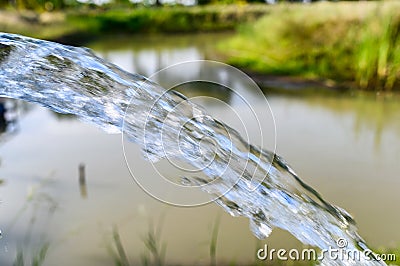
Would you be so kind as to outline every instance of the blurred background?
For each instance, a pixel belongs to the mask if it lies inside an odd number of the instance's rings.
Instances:
[[[400,237],[399,225],[400,179],[400,12],[400,1],[278,1],[208,0],[80,1],[68,0],[38,1],[34,0],[12,1],[0,0],[0,31],[25,35],[90,48],[99,56],[128,71],[148,76],[170,65],[192,60],[216,60],[234,65],[254,79],[268,99],[276,122],[276,153],[284,157],[304,181],[316,189],[330,202],[347,210],[357,221],[360,234],[374,250],[399,253]],[[162,203],[149,196],[132,180],[123,156],[121,136],[108,134],[71,116],[61,115],[35,105],[9,99],[0,99],[0,265],[310,265],[316,262],[292,261],[258,261],[256,251],[265,244],[272,248],[303,248],[302,244],[286,232],[275,230],[267,240],[257,240],[250,232],[247,219],[232,217],[213,203],[194,208],[179,208]],[[175,88],[187,96],[192,97],[210,113],[234,128],[239,127],[230,107],[240,111],[244,104],[240,97],[223,87],[195,85]],[[139,147],[132,145],[129,149],[130,162],[137,175],[154,178],[158,175],[151,164],[143,159]],[[191,78],[198,72],[223,81],[223,74],[193,67],[175,77],[157,76],[158,84],[170,84],[172,79]],[[232,87],[239,88],[244,98],[255,98],[252,108],[263,112],[266,103],[241,84],[232,81]],[[254,143],[270,150],[274,149],[272,128],[262,128],[264,138]],[[250,135],[258,129],[257,121],[248,118],[245,126]],[[178,176],[174,169],[167,169],[166,176]],[[223,105],[209,99],[220,99]]]

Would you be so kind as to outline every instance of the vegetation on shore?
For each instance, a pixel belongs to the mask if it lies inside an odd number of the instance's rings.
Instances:
[[[267,12],[269,6],[263,5],[218,5],[214,6],[204,6],[184,7],[180,6],[172,7],[148,8],[142,7],[129,10],[123,9],[115,9],[105,12],[87,12],[70,15],[70,21],[74,22],[78,21],[82,23],[91,25],[90,29],[100,33],[109,32],[138,33],[155,33],[159,32],[166,33],[187,32],[191,33],[205,31],[211,31],[232,30],[241,23],[248,22],[253,22]]]
[[[307,5],[290,5],[284,4],[275,6],[272,12],[260,19],[257,23],[240,26],[238,35],[220,44],[220,49],[228,63],[259,73],[296,76],[305,78],[318,79],[322,78],[349,83],[358,89],[376,91],[391,91],[400,89],[400,13],[396,12],[400,7],[400,3],[395,1],[384,1],[380,2],[350,2],[336,3],[324,2]]]
[[[176,5],[152,6],[125,4],[110,4],[103,6],[86,5],[66,8],[50,12],[44,11],[20,10],[9,8],[0,10],[0,31],[16,33],[43,39],[47,39],[72,44],[83,44],[90,39],[106,34],[189,33],[223,31],[237,29],[236,36],[219,44],[219,50],[223,61],[237,66],[260,77],[262,85],[263,74],[276,77],[288,76],[317,82],[317,86],[330,88],[343,87],[351,87],[367,91],[400,91],[400,13],[396,12],[400,7],[400,1],[364,1],[362,2],[319,2],[305,5],[282,3],[274,5],[239,3],[226,5],[222,4],[187,6]]]
[[[30,11],[17,12],[12,10],[0,11],[0,31],[11,32],[39,38],[61,41],[65,40],[73,42],[77,39],[83,40],[109,33],[122,33],[126,34],[145,33],[189,33],[234,30],[240,23],[253,22],[270,10],[270,6],[255,4],[253,5],[212,5],[187,7],[181,6],[145,7],[141,6],[137,7],[121,8],[117,7],[108,9],[97,8],[93,9],[88,8],[67,10],[63,12],[51,12],[37,13]]]

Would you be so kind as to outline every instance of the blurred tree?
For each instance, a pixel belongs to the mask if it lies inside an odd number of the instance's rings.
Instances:
[[[0,0],[0,8],[3,8],[9,5],[9,1],[7,0]]]
[[[66,5],[64,1],[65,0],[40,0],[41,4],[42,7],[47,11],[58,10],[63,9],[67,6]]]
[[[209,4],[213,1],[209,0],[197,0],[197,4],[200,5],[204,5]]]
[[[40,6],[36,0],[15,0],[15,7],[20,10],[35,10],[39,8]]]
[[[11,4],[20,10],[24,10],[47,11],[58,10],[62,9],[66,7],[64,0],[15,0],[15,2]],[[5,0],[0,0],[0,1],[4,1]],[[9,2],[8,0],[9,4],[10,4],[10,0]]]
[[[112,2],[118,5],[127,5],[131,3],[129,0],[115,0]]]

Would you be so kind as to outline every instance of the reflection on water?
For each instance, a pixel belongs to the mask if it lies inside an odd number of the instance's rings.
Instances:
[[[28,110],[25,108],[25,103],[18,105],[19,101],[12,99],[0,98],[0,145],[18,132],[18,117],[22,115],[22,114]],[[0,175],[0,186],[5,185],[5,180]],[[0,168],[2,163],[1,153],[0,156]],[[2,237],[0,233],[0,240]],[[0,202],[1,204],[1,197]],[[0,232],[1,234],[1,229]]]
[[[5,132],[7,128],[6,111],[5,104],[1,98],[0,100],[0,133],[4,133]]]
[[[0,142],[5,139],[10,135],[12,135],[16,133],[18,129],[18,117],[28,110],[24,109],[25,104],[23,102],[20,106],[18,103],[20,102],[13,99],[0,98]]]
[[[86,180],[85,165],[81,163],[80,165],[79,163],[79,181],[80,193],[82,198],[86,198],[87,196],[87,189]]]
[[[209,82],[199,81],[192,81],[194,82],[184,83],[179,85],[171,88],[183,94],[188,98],[205,97],[215,98],[220,100],[228,104],[231,104],[232,98],[236,95],[232,95],[232,91],[225,86]]]
[[[354,121],[353,126],[354,136],[357,141],[364,130],[370,131],[373,135],[375,151],[378,153],[381,145],[382,138],[385,138],[384,133],[389,129],[396,130],[400,136],[400,123],[396,122],[400,120],[400,107],[398,99],[393,99],[375,98],[370,96],[368,97],[360,97],[348,99],[343,99],[329,98],[324,100],[323,104],[325,108],[329,108],[331,111],[344,116],[352,116]],[[321,103],[317,97],[317,99],[308,99],[309,104],[317,106],[321,105]]]
[[[120,136],[108,135],[71,117],[61,116],[36,106],[18,104],[24,111],[18,123],[19,133],[0,145],[1,162],[0,169],[0,228],[3,234],[0,244],[0,265],[10,265],[22,256],[27,263],[45,248],[46,265],[113,265],[116,258],[131,262],[131,265],[141,265],[145,254],[149,260],[165,259],[169,264],[204,265],[210,262],[210,244],[216,243],[215,255],[218,262],[253,263],[257,247],[266,243],[275,249],[299,247],[300,243],[285,232],[275,230],[269,239],[258,243],[249,231],[247,219],[234,219],[212,204],[196,208],[177,208],[155,201],[134,184],[124,163]],[[400,157],[400,102],[361,98],[308,97],[299,99],[274,96],[269,99],[277,124],[277,152],[287,159],[307,183],[318,189],[328,200],[350,211],[359,223],[360,232],[372,246],[394,247],[400,245],[399,216],[397,204],[400,200],[398,175],[400,168],[398,161]],[[209,46],[222,36],[177,37],[169,41],[159,37],[105,40],[91,45],[99,54],[128,70],[147,75],[182,60],[199,60],[210,56]],[[239,97],[225,87],[199,82],[180,85],[178,89],[190,97],[203,95],[218,99],[240,110],[242,104]],[[210,113],[236,128],[240,126],[226,106],[203,96],[199,101]],[[165,86],[172,85],[183,78],[191,79],[200,73],[222,81],[225,74],[192,67],[178,76],[157,76],[159,82]],[[130,155],[138,175],[155,178],[151,164],[143,160],[140,152],[138,148]],[[246,123],[249,135],[256,134],[257,125],[250,118]],[[248,97],[256,97],[250,92],[232,80],[232,85]],[[217,241],[213,238],[216,218],[221,215]],[[263,133],[266,140],[274,133],[265,128]],[[252,108],[262,108],[263,101],[257,102]],[[153,244],[153,254],[148,250],[149,245]],[[165,257],[161,254],[164,246]]]

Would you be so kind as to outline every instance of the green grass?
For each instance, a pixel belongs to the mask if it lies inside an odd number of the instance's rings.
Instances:
[[[216,219],[213,226],[210,244],[210,250],[209,248],[210,256],[210,266],[216,266],[217,264],[216,252],[217,250],[217,243],[219,230],[220,222],[220,213],[216,218]]]
[[[375,88],[383,90],[390,91],[400,86],[399,82],[400,80],[400,16],[394,13],[378,11],[378,16],[383,18],[377,21],[373,16],[368,19],[365,27],[361,33],[361,40],[358,46],[358,51],[356,54],[356,79],[359,87],[366,90],[372,90]]]
[[[240,27],[238,35],[219,45],[220,50],[225,56],[226,62],[254,71],[268,74],[297,76],[314,79],[320,78],[331,79],[341,82],[351,82],[358,88],[366,90],[390,90],[399,89],[400,71],[400,35],[399,31],[400,19],[400,14],[394,10],[400,10],[400,3],[395,1],[379,2],[342,2],[338,3],[322,2],[309,5],[291,5],[283,4],[274,6],[270,13],[266,15],[254,24],[248,24]]]
[[[114,262],[114,266],[128,266],[130,265],[124,248],[122,243],[120,235],[116,226],[113,227],[112,236],[112,243],[114,244],[114,248],[111,246],[107,246],[110,254]]]
[[[89,9],[69,9],[50,13],[18,12],[14,10],[0,10],[0,31],[16,33],[33,37],[73,43],[81,43],[93,38],[109,33],[139,34],[148,33],[186,33],[209,32],[233,30],[241,23],[254,21],[269,11],[270,7],[262,4],[249,5],[245,4],[241,5],[232,4],[230,5],[217,5],[186,7],[180,6],[147,7],[139,6],[132,6]]]
[[[47,243],[46,243],[42,245],[39,250],[35,251],[34,256],[32,259],[32,261],[29,265],[35,266],[39,266],[43,265],[46,258],[47,253],[49,248],[49,244]],[[24,259],[24,254],[23,249],[18,249],[16,257],[13,263],[13,266],[23,266],[27,265],[26,263],[26,259]]]
[[[160,238],[160,234],[161,234],[160,230],[152,229],[150,229],[143,239],[146,248],[149,253],[143,254],[142,257],[142,265],[146,266],[150,265],[157,266],[161,266],[165,265],[166,244],[161,242]]]
[[[68,20],[73,24],[89,24],[90,31],[95,31],[103,33],[112,32],[135,33],[164,33],[199,32],[210,31],[233,30],[239,23],[253,21],[263,15],[269,10],[268,6],[262,5],[218,5],[214,6],[206,6],[184,7],[180,6],[152,8],[145,7],[117,8],[102,11],[102,10],[87,11],[80,13],[70,13]]]

